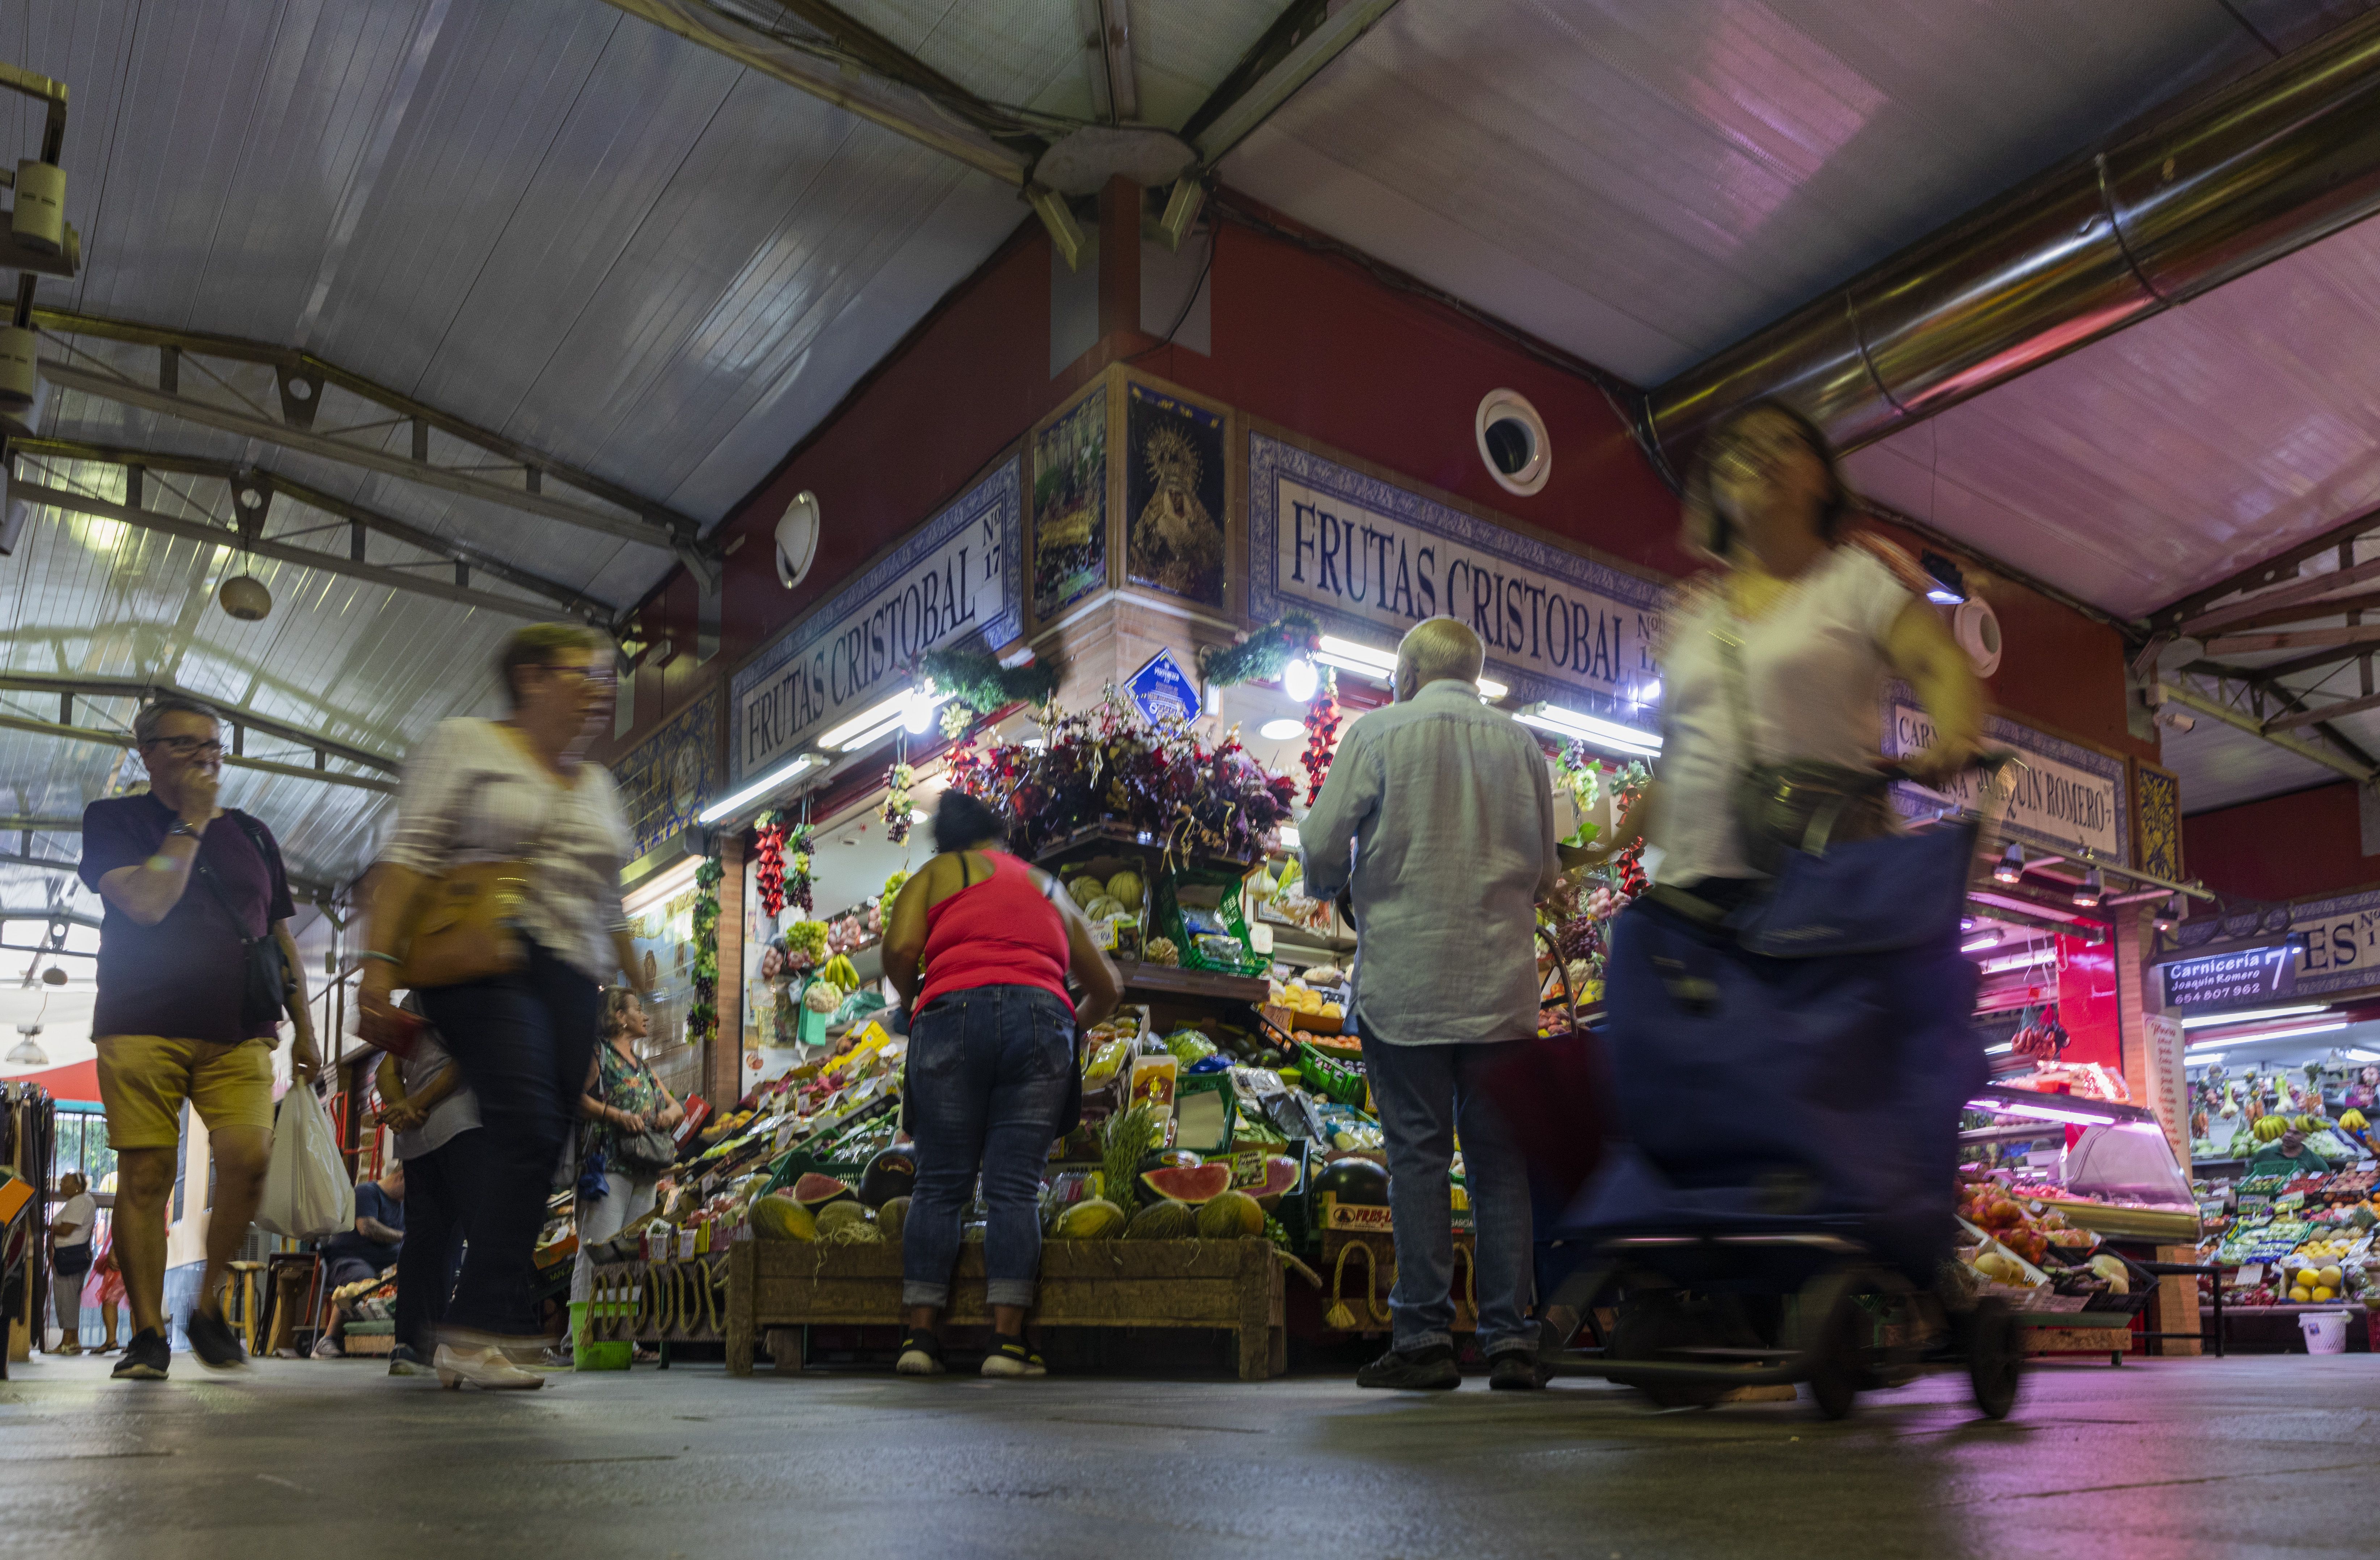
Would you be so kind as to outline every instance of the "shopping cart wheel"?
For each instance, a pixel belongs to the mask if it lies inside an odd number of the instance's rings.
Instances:
[[[1967,1323],[1967,1350],[1973,1394],[1978,1408],[1988,1419],[2004,1419],[2011,1410],[2018,1393],[2023,1364],[2022,1332],[2010,1309],[1998,1297],[1986,1297],[1978,1300]]]
[[[1826,1418],[1835,1421],[1846,1417],[1853,1409],[1859,1388],[1873,1373],[1869,1345],[1874,1329],[1873,1319],[1850,1295],[1839,1299],[1826,1314],[1813,1356],[1810,1384],[1814,1400]]]
[[[1657,1360],[1674,1350],[1722,1342],[1699,1308],[1682,1302],[1672,1292],[1658,1291],[1630,1297],[1619,1309],[1609,1351],[1612,1361]],[[1615,1364],[1607,1370],[1607,1380],[1637,1389],[1661,1408],[1709,1407],[1718,1403],[1729,1389],[1724,1382],[1690,1380],[1663,1375],[1639,1375]]]

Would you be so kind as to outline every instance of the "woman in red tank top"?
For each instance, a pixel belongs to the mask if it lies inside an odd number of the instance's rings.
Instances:
[[[944,1369],[935,1328],[962,1240],[961,1221],[979,1175],[989,1214],[985,1258],[996,1338],[981,1372],[995,1377],[1046,1373],[1022,1335],[1038,1272],[1040,1175],[1052,1140],[1071,1129],[1081,1109],[1077,1024],[1096,1023],[1117,1006],[1121,981],[1072,901],[1049,877],[1003,851],[1007,820],[982,801],[946,790],[932,822],[937,854],[904,886],[886,918],[884,968],[910,1014],[905,1090],[918,1172],[903,1233],[906,1329],[897,1369],[904,1374],[935,1374]],[[1081,988],[1079,1003],[1067,993],[1069,973]]]

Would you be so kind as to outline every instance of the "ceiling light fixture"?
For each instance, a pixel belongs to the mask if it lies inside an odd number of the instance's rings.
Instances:
[[[2226,1034],[2202,1043],[2211,1046],[2232,1046],[2255,1042],[2280,1039],[2289,1039],[2337,1032],[2350,1027],[2349,1021],[2343,1019],[2333,1022],[2256,1031],[2241,1034]]]
[[[1352,671],[1381,683],[1392,684],[1398,661],[1394,653],[1382,651],[1333,635],[1322,635],[1311,659],[1315,662]],[[1484,676],[1476,680],[1481,695],[1493,701],[1509,695],[1509,685]]]
[[[812,755],[798,756],[752,784],[707,808],[698,816],[698,824],[707,826],[731,816],[743,805],[764,795],[784,782],[796,777],[819,762]]]
[[[1281,681],[1283,693],[1291,699],[1301,704],[1311,702],[1318,689],[1318,675],[1313,662],[1302,657],[1294,657],[1286,661],[1282,668]]]
[[[2192,1016],[2183,1018],[2181,1022],[2184,1030],[2251,1022],[2274,1019],[2297,1017],[2327,1011],[2325,1004],[2312,1004],[2228,1013]]]
[[[1258,734],[1265,739],[1275,741],[1288,740],[1302,735],[1305,729],[1303,721],[1295,719],[1282,718],[1265,722],[1258,729]]]
[[[1654,757],[1661,751],[1661,736],[1631,728],[1610,720],[1549,704],[1538,704],[1524,707],[1515,717],[1524,723],[1630,756]]]
[[[1998,946],[2003,939],[2003,935],[1996,930],[1985,934],[1972,941],[1961,945],[1961,951],[1970,953]]]
[[[2169,933],[2177,929],[2185,913],[2185,908],[2180,895],[2176,893],[2168,896],[2155,916],[2154,925],[2157,931]]]
[[[2004,886],[2016,886],[2022,882],[2025,867],[2025,858],[2022,845],[2010,844],[2006,848],[2000,860],[1992,869],[1991,876],[1995,882]]]
[[[2034,946],[2016,954],[1981,961],[1980,968],[1983,973],[1989,974],[2053,962],[2057,956],[2056,947],[2050,943]]]
[[[2083,881],[2072,891],[2071,901],[2077,909],[2097,908],[2102,904],[2104,894],[2104,879],[2100,869],[2094,867],[2088,871]]]

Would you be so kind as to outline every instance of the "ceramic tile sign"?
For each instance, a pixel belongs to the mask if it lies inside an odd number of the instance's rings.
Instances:
[[[2298,989],[2299,949],[2292,943],[2232,950],[2168,962],[2159,967],[2167,1009],[2186,1011],[2252,1007],[2294,995]]]
[[[731,683],[730,784],[742,785],[785,760],[822,732],[899,691],[924,652],[965,641],[996,650],[1022,632],[1021,462],[1013,457],[910,535],[825,603],[795,623],[735,673]]]
[[[1136,381],[1126,386],[1125,470],[1126,575],[1129,582],[1218,609],[1225,604],[1225,535],[1227,467],[1224,416]]]
[[[701,806],[718,792],[719,764],[716,738],[721,699],[715,688],[664,723],[655,734],[638,745],[613,766],[614,778],[635,840],[635,854],[641,855],[684,829],[693,828]]]
[[[1470,624],[1486,642],[1488,675],[1509,684],[1519,703],[1549,702],[1649,729],[1656,718],[1640,701],[1656,697],[1658,676],[1652,649],[1666,587],[1505,527],[1262,432],[1249,434],[1250,622],[1266,623],[1291,607],[1311,611],[1328,632],[1389,649],[1413,624],[1431,615],[1452,615]]]
[[[1147,720],[1160,724],[1196,720],[1201,711],[1201,703],[1195,683],[1184,671],[1169,649],[1161,648],[1126,682],[1125,692]]]
[[[2119,866],[2132,864],[2127,767],[2123,760],[1991,715],[1985,720],[1985,747],[2013,751],[2020,761],[2000,771],[1988,808],[2002,837],[2053,851],[2077,852],[2085,845],[2101,860]],[[1895,684],[1885,700],[1882,751],[1887,757],[1899,757],[1927,748],[1935,739],[1931,717],[1911,698],[1905,687]],[[1980,777],[1970,771],[1938,791],[1902,782],[1892,787],[1894,803],[1905,816],[1927,816],[1978,807]]]
[[[1036,616],[1044,621],[1107,584],[1108,530],[1107,397],[1103,381],[1069,411],[1034,435],[1032,591]]]
[[[2336,898],[2294,903],[2289,907],[2289,945],[2294,955],[2289,962],[2290,981],[2285,988],[2291,997],[2332,996],[2380,986],[2380,892],[2365,892]]]

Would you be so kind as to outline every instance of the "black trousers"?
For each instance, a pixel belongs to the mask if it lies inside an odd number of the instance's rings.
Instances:
[[[435,1346],[434,1331],[448,1313],[477,1191],[485,1182],[486,1170],[480,1155],[485,1131],[469,1128],[428,1153],[406,1161],[406,1240],[399,1252],[395,1339],[426,1359]]]
[[[535,1243],[542,1227],[555,1165],[577,1116],[594,1051],[601,986],[533,943],[526,968],[505,977],[425,991],[423,1006],[480,1103],[480,1184],[473,1195],[468,1247],[446,1320],[455,1328],[520,1337],[540,1331],[531,1302]]]

